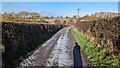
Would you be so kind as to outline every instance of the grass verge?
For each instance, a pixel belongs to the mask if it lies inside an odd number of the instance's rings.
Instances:
[[[113,68],[113,66],[116,68],[116,67],[120,67],[119,62],[117,59],[113,58],[113,56],[112,55],[106,56],[105,51],[106,53],[106,49],[105,48],[95,47],[94,48],[94,44],[91,43],[86,37],[81,35],[73,29],[72,28],[72,32],[73,36],[78,43],[81,47],[81,49],[85,52],[83,53],[87,56],[87,60],[88,58],[89,60],[94,66],[98,68],[99,66],[100,68],[105,66],[109,68]]]

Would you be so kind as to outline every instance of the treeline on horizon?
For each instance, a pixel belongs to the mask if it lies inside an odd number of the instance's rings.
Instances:
[[[0,20],[3,22],[33,22],[42,23],[40,22],[45,23],[49,23],[49,21],[44,20],[47,19],[58,19],[56,20],[60,19],[64,19],[62,18],[66,19],[70,19],[74,20],[72,19],[77,20],[78,16],[79,15],[73,15],[72,17],[66,16],[65,17],[61,16],[55,16],[57,17],[50,15],[52,16],[42,16],[42,13],[34,12],[22,11],[17,13],[12,12],[10,13],[4,12],[6,13],[0,14],[0,17],[1,15]],[[86,15],[79,18],[82,20],[94,20],[104,18],[110,18],[118,16],[118,13],[112,12],[97,12],[99,13],[94,13],[90,15]]]
[[[3,21],[1,22],[7,22],[11,21],[16,22],[43,22],[41,21],[45,22],[43,21],[45,20],[41,19],[41,15],[39,13],[35,12],[30,12],[22,11],[18,13],[7,13],[1,14],[2,16],[1,20]]]
[[[48,19],[52,19],[55,21],[52,21],[56,24],[61,24],[60,23],[61,20],[58,19],[67,18],[71,18],[68,16],[65,17],[61,16],[55,16],[57,17],[53,16],[42,16],[40,13],[36,12],[32,12],[22,11],[18,13],[11,12],[13,13],[8,13],[6,12],[2,14],[0,14],[1,17],[0,18],[1,21],[4,22],[25,22],[32,23],[30,22],[35,23],[50,23],[52,22],[45,20]],[[77,16],[73,16],[74,20],[76,17]],[[56,23],[56,21],[57,21],[57,22]],[[58,22],[59,20],[59,23]]]

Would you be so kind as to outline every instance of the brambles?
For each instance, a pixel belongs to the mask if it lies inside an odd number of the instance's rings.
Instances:
[[[43,24],[29,24],[19,23],[21,24],[16,23],[6,22],[2,22],[2,44],[4,44],[5,48],[5,52],[3,52],[3,64],[8,66],[11,65],[15,65],[22,61],[25,58],[30,55],[31,52],[36,48],[41,45],[42,45],[42,43],[49,39],[49,38],[59,30],[65,26],[61,25],[57,25]]]
[[[108,57],[111,57],[111,60],[113,60],[114,63],[114,59],[116,61],[120,61],[120,41],[119,43],[120,39],[120,17],[115,17],[113,18],[107,19],[103,19],[88,21],[79,21],[74,25],[77,30],[82,34],[80,35],[83,35],[89,39],[91,43],[92,42],[94,45],[92,46],[96,48],[99,47],[102,49],[105,49],[105,52],[103,52],[104,56],[103,55],[104,59],[103,57],[104,61],[106,59],[104,58],[109,59]],[[109,64],[110,63],[106,64],[109,65]],[[112,62],[112,61],[108,61],[111,62]]]

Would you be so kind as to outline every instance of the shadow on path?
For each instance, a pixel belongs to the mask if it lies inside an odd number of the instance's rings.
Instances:
[[[80,51],[80,47],[76,42],[75,45],[73,52],[74,58],[74,68],[82,68],[83,65],[81,55]]]

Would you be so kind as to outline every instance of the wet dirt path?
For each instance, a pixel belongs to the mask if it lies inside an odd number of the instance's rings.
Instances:
[[[73,66],[73,59],[71,59],[70,51],[71,47],[70,48],[69,40],[67,34],[68,36],[68,32],[71,27],[69,27],[65,28],[65,29],[61,35],[56,43],[56,45],[55,45],[51,54],[48,60],[47,65],[48,66]]]
[[[26,59],[21,62],[20,65],[21,66],[73,66],[74,61],[72,60],[74,59],[73,54],[73,50],[75,41],[72,35],[71,31],[71,27],[66,27],[64,28],[59,31],[51,38],[41,46],[36,49],[31,56],[30,56]],[[81,54],[83,62],[83,65],[86,66],[87,66],[87,64],[84,59],[82,54]]]

